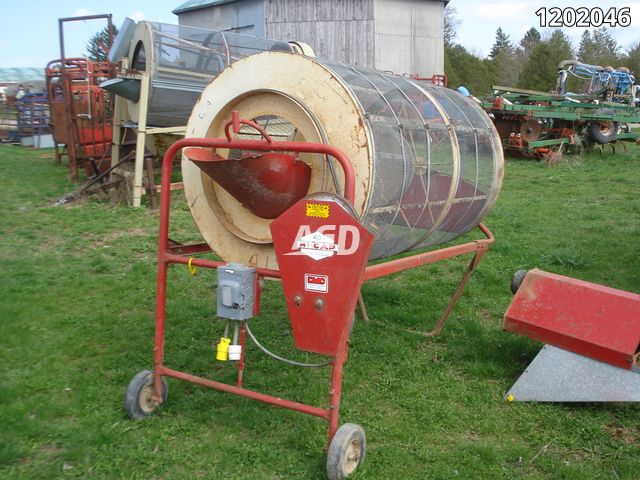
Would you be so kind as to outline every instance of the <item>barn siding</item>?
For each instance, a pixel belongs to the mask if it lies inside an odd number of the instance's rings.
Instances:
[[[315,51],[317,56],[350,64],[398,73],[411,73],[426,76],[444,73],[444,40],[443,36],[444,2],[440,0],[243,0],[179,14],[179,24],[212,29],[228,30],[286,41],[293,40],[308,43]]]
[[[409,0],[374,0],[375,34],[375,46],[376,68],[401,73],[418,74],[422,76],[428,76],[444,73],[444,35],[443,31],[444,21],[444,3],[439,1]]]
[[[308,43],[314,50],[317,56],[354,65],[373,67],[375,62],[375,51],[373,37],[373,0],[265,0],[265,28],[267,37],[282,40],[294,40]]]

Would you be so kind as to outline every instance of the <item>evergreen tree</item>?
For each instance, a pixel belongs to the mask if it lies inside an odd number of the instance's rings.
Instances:
[[[499,26],[496,32],[496,39],[494,44],[489,54],[489,58],[493,59],[499,55],[505,53],[512,56],[514,52],[514,48],[510,40],[508,34],[507,36]]]
[[[620,61],[620,48],[615,40],[604,26],[602,28],[594,30],[593,35],[593,40],[597,47],[597,52],[599,56],[598,63],[599,65],[617,67]]]
[[[537,44],[541,42],[541,34],[536,28],[532,27],[527,31],[523,37],[520,42],[520,46],[522,51],[526,57],[528,57]]]
[[[518,56],[515,51],[510,54],[504,51],[499,53],[489,61],[489,65],[493,80],[495,84],[503,86],[512,86],[517,84],[521,68],[518,61]]]
[[[587,30],[583,32],[578,50],[578,58],[581,62],[592,65],[607,66],[611,66],[616,67],[621,59],[620,48],[615,40],[604,26],[602,28],[591,31]]]
[[[622,59],[622,63],[632,71],[636,77],[636,81],[640,81],[640,41],[629,47],[626,53]]]
[[[532,27],[526,32],[521,40],[520,39],[519,45],[515,52],[515,60],[513,68],[513,76],[510,78],[511,82],[509,85],[518,85],[520,76],[523,67],[536,45],[540,44],[541,38],[541,34],[536,28]]]
[[[92,36],[86,46],[88,52],[87,56],[90,60],[102,62],[106,61],[109,50],[111,47],[111,43],[109,40],[109,31],[107,25],[104,29]],[[112,25],[112,39],[114,39],[118,32],[117,27]]]
[[[569,59],[573,58],[573,52],[569,40],[561,30],[555,30],[548,38],[543,40],[534,47],[528,59],[522,69],[519,82],[520,87],[533,90],[546,91],[551,91],[555,90],[557,74],[557,66],[563,60]]]
[[[445,73],[448,78],[448,87],[455,89],[463,84],[474,96],[486,95],[491,93],[492,78],[489,61],[480,59],[479,57],[470,53],[461,45],[455,45],[451,46],[447,45],[445,48]]]
[[[490,61],[489,66],[494,82],[500,85],[510,86],[517,83],[519,70],[517,65],[516,50],[512,44],[508,36],[499,27],[496,32],[496,40],[489,55]]]
[[[596,47],[595,43],[592,37],[590,30],[585,30],[582,34],[578,50],[577,55],[578,60],[583,63],[595,65],[598,61],[596,57],[597,56]]]

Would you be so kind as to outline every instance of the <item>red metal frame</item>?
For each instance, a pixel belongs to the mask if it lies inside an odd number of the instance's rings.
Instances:
[[[183,246],[169,240],[170,183],[173,157],[180,150],[187,147],[197,147],[304,153],[317,153],[331,156],[339,162],[343,169],[345,177],[345,187],[344,198],[353,206],[355,194],[355,172],[349,160],[343,152],[329,145],[303,142],[276,142],[265,136],[265,140],[232,140],[227,132],[230,124],[237,133],[240,123],[253,126],[252,122],[241,121],[235,113],[226,128],[228,138],[201,139],[187,138],[177,141],[167,151],[163,159],[162,168],[157,286],[155,350],[154,355],[154,402],[162,403],[162,375],[171,377],[269,404],[323,418],[329,422],[328,440],[331,441],[338,427],[343,367],[348,351],[348,337],[341,342],[332,364],[329,408],[321,408],[253,391],[243,387],[243,377],[245,366],[244,346],[246,330],[243,325],[240,334],[240,344],[242,348],[242,355],[238,365],[238,378],[235,386],[207,379],[169,368],[163,364],[165,337],[167,273],[170,264],[188,264],[205,268],[216,268],[226,263],[189,257],[188,253],[200,253],[211,250],[204,245]],[[415,255],[366,267],[364,280],[369,280],[441,260],[468,253],[476,253],[466,273],[436,329],[441,329],[471,273],[494,238],[485,226],[480,225],[481,230],[488,238],[456,246]],[[257,267],[257,283],[265,277],[280,278],[280,271]],[[255,314],[259,310],[260,296],[257,288],[254,309]],[[426,335],[436,334],[435,330]]]
[[[116,66],[107,60],[103,62],[92,61],[85,58],[65,58],[64,25],[69,22],[106,19],[110,46],[113,41],[112,14],[103,14],[58,19],[59,27],[60,59],[49,62],[46,68],[47,89],[51,107],[56,149],[56,162],[61,163],[62,154],[58,150],[58,143],[65,144],[69,160],[69,167],[72,180],[79,180],[78,166],[83,165],[87,176],[98,175],[106,170],[111,162],[109,154],[112,138],[112,95],[100,88],[99,84],[106,79],[115,77]]]

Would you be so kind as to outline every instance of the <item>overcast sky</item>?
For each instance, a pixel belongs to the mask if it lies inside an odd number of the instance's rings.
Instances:
[[[127,15],[137,21],[144,19],[169,23],[177,23],[177,17],[171,13],[183,0],[110,0],[106,1],[74,0],[24,0],[11,3],[11,8],[5,5],[0,16],[0,67],[44,67],[49,60],[60,58],[57,18],[91,14],[113,13],[114,24],[119,26]],[[456,8],[461,23],[459,27],[457,41],[480,56],[486,56],[494,42],[496,29],[501,26],[515,44],[531,26],[539,27],[539,19],[534,12],[543,7],[599,7],[603,9],[631,7],[632,26],[624,28],[610,28],[611,33],[621,46],[626,47],[640,40],[640,1],[626,2],[585,0],[573,1],[556,0],[510,1],[491,1],[451,0],[450,5]],[[80,56],[86,53],[85,46],[91,35],[106,25],[104,21],[68,22],[65,27],[65,48],[67,56]],[[576,46],[584,28],[564,28]]]

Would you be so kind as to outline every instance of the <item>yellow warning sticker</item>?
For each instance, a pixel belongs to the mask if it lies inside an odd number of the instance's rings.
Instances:
[[[306,216],[308,217],[329,218],[329,204],[320,204],[306,203]]]

